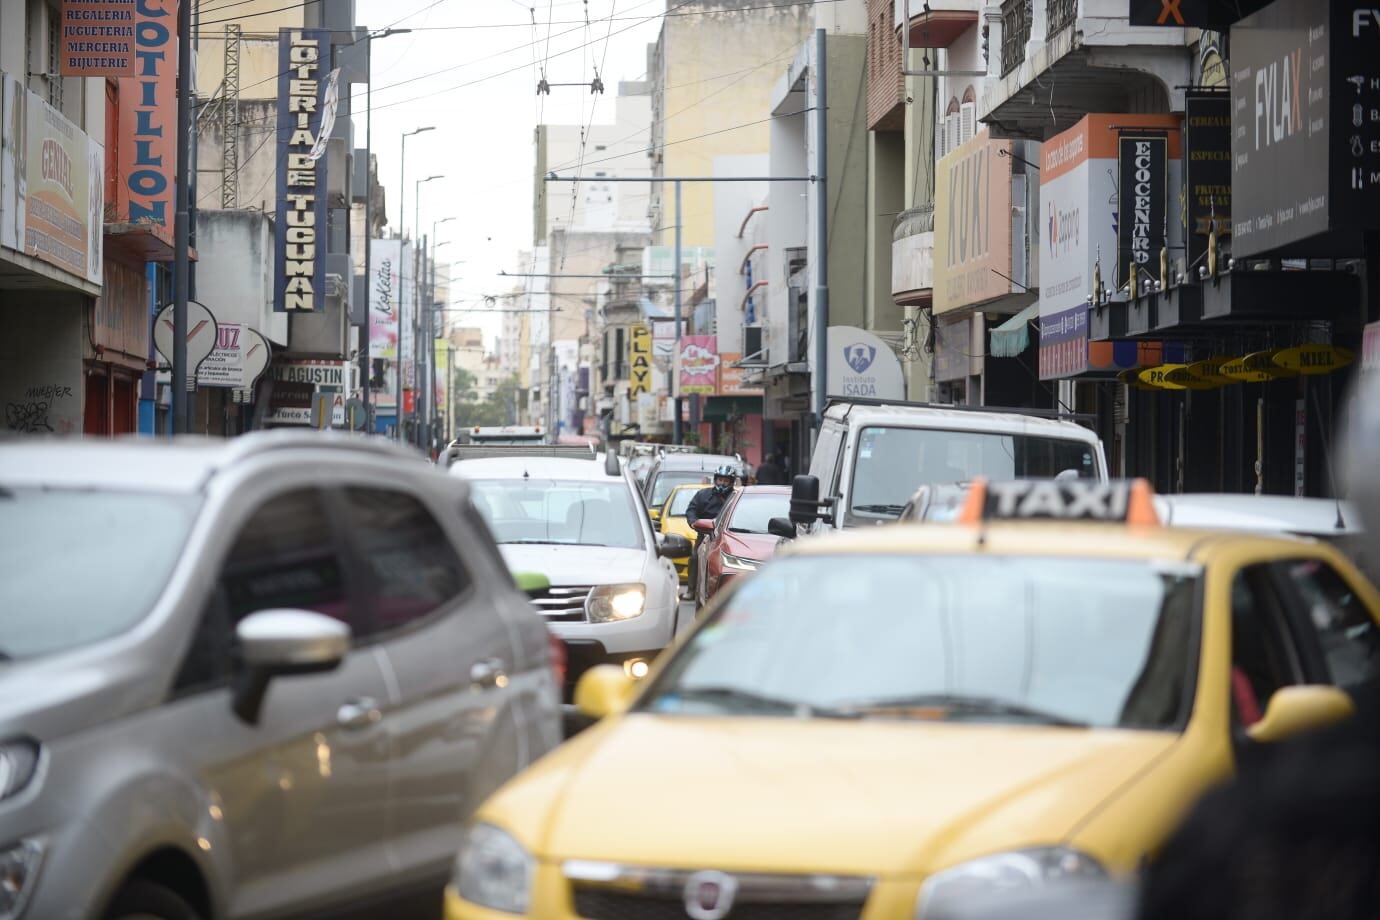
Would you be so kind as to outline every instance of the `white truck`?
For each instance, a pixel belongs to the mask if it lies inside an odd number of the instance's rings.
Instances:
[[[792,536],[802,526],[811,530],[875,525],[897,520],[920,485],[964,484],[980,476],[992,480],[1070,477],[1107,481],[1108,473],[1102,443],[1094,432],[1066,418],[1047,417],[1024,410],[1010,410],[854,399],[832,401],[827,407],[807,474],[794,478],[790,523],[778,520],[773,533]]]

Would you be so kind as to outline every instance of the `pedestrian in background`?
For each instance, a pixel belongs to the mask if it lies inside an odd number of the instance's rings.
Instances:
[[[770,456],[757,468],[757,483],[764,485],[784,485],[789,484],[786,475],[785,462],[779,450]]]

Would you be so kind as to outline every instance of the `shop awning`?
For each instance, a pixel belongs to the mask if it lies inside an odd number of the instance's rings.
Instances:
[[[1039,305],[1035,303],[1027,307],[1003,323],[992,329],[990,336],[990,355],[994,357],[1007,358],[1016,357],[1030,346],[1029,324],[1038,317]]]
[[[701,414],[702,421],[713,422],[726,421],[733,417],[763,413],[763,402],[761,396],[709,396]]]

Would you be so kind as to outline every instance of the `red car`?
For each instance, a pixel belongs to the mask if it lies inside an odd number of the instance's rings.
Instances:
[[[698,549],[697,579],[694,589],[697,609],[705,605],[721,589],[737,578],[751,573],[773,554],[779,539],[768,532],[768,522],[773,518],[788,517],[791,488],[786,486],[748,486],[737,491],[729,500],[717,520],[702,519],[691,524],[695,530],[707,536]]]

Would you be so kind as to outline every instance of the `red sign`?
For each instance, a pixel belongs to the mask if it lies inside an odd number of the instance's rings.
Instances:
[[[61,39],[59,72],[64,76],[107,77],[134,77],[136,72],[137,0],[63,0],[61,7]]]
[[[173,181],[178,169],[176,145],[177,0],[139,0],[137,39],[139,44],[138,69],[131,77],[119,79],[119,109],[117,142],[119,179],[115,197],[116,222],[153,223],[172,229],[175,185]]]
[[[404,390],[403,411],[406,414],[413,414],[415,411],[415,400],[414,391],[410,388]]]

